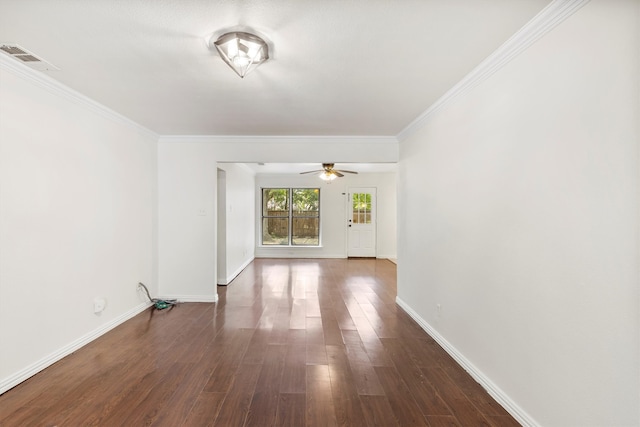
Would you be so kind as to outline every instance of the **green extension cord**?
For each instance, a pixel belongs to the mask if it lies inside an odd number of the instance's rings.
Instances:
[[[140,286],[144,289],[146,294],[149,299],[154,305],[155,309],[161,310],[177,305],[177,300],[174,299],[170,300],[165,300],[153,298],[151,297],[147,287],[143,284],[144,283],[139,282],[138,286]]]

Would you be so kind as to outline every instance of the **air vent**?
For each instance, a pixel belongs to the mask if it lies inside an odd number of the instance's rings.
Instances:
[[[2,45],[0,49],[11,55],[25,55],[28,53],[16,46]]]
[[[37,61],[42,62],[41,60],[32,55],[17,55],[17,58],[23,61],[24,62],[35,62]]]
[[[4,44],[0,43],[0,50],[9,56],[20,61],[31,68],[41,71],[58,70],[60,69],[23,48],[14,44]]]

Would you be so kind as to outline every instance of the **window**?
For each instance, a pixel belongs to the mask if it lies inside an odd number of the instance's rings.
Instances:
[[[262,245],[297,246],[319,246],[319,228],[320,224],[319,209],[319,188],[262,188]]]
[[[371,224],[371,194],[367,193],[354,193],[352,196],[352,210],[353,216],[352,220],[354,224]]]

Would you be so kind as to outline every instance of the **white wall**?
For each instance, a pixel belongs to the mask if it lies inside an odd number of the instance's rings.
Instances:
[[[347,254],[346,228],[347,220],[347,211],[346,194],[349,187],[377,187],[377,256],[381,258],[396,258],[396,173],[368,173],[355,175],[347,175],[330,183],[326,183],[313,174],[306,175],[294,174],[270,175],[256,175],[256,216],[260,219],[261,199],[261,188],[271,188],[316,187],[320,188],[321,230],[321,247],[260,247],[260,228],[256,229],[256,257],[309,258],[317,257],[338,258],[345,258]]]
[[[217,284],[227,284],[227,264],[226,249],[227,245],[226,230],[227,223],[226,200],[226,171],[219,169],[217,171],[217,195],[216,199],[217,203],[216,240],[216,245],[217,261],[216,265],[217,275]]]
[[[156,136],[132,124],[40,74],[16,65],[7,65],[0,60],[0,392],[4,391],[147,306],[136,287],[140,281],[155,289],[154,259],[156,174]],[[108,299],[106,309],[98,315],[93,313],[93,301],[96,296]]]
[[[255,211],[255,174],[247,168],[237,164],[219,163],[218,168],[225,171],[226,193],[224,210],[226,215],[225,228],[226,241],[225,254],[225,276],[218,275],[218,284],[228,284],[253,260],[255,253],[255,226],[256,222]],[[218,246],[218,251],[222,250]]]
[[[431,117],[423,128],[400,144],[399,187],[399,301],[410,308],[463,358],[502,392],[531,424],[550,426],[639,426],[640,339],[638,165],[640,102],[640,69],[639,2],[630,0],[594,0],[475,89]]]
[[[158,238],[159,292],[165,298],[173,297],[185,301],[217,301],[216,250],[216,217],[217,169],[214,145],[203,143],[184,144],[158,143],[158,214],[159,234]]]

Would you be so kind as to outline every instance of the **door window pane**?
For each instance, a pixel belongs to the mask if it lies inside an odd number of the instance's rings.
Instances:
[[[352,222],[356,224],[371,224],[371,194],[367,193],[354,193],[352,196],[352,214],[353,212]]]

